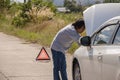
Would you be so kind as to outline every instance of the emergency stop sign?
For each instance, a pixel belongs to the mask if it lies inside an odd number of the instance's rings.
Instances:
[[[47,52],[43,46],[36,59],[37,60],[50,60],[50,58]]]

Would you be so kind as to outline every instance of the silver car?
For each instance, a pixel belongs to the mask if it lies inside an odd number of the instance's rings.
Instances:
[[[96,29],[91,35],[85,36],[80,39],[80,41],[82,46],[77,49],[74,54],[73,59],[72,66],[73,80],[120,80],[120,16],[118,16],[113,18],[112,18],[106,21],[97,28]]]

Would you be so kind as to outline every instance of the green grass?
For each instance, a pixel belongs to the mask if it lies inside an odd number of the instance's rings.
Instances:
[[[58,13],[58,15],[57,13],[55,17],[58,18],[63,19],[65,22],[66,23],[74,22],[75,21],[81,18],[82,18],[82,17],[81,13]]]
[[[66,13],[68,14],[62,13],[57,13],[52,20],[46,21],[42,22],[44,23],[39,24],[29,23],[24,26],[24,28],[16,28],[15,26],[11,25],[11,21],[10,20],[5,18],[5,17],[2,19],[0,19],[0,31],[4,32],[5,33],[13,35],[26,40],[27,41],[34,43],[37,43],[43,46],[51,47],[50,46],[50,45],[54,37],[59,30],[68,24],[73,22],[79,19],[79,18],[83,18],[82,17],[81,13]],[[71,48],[70,48],[68,52],[71,53],[73,53],[78,46],[74,43]]]

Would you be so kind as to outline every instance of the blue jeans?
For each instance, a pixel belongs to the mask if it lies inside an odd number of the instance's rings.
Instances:
[[[65,54],[61,52],[53,50],[52,48],[51,50],[52,51],[53,65],[54,65],[53,70],[54,80],[60,80],[59,72],[60,70],[62,80],[69,80],[67,78],[66,65],[66,61]]]

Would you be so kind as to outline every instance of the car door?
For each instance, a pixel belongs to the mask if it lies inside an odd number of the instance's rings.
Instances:
[[[85,46],[81,46],[76,52],[77,55],[76,56],[79,62],[80,66],[81,73],[82,79],[83,80],[101,80],[102,76],[101,74],[101,70],[102,66],[101,65],[100,60],[98,60],[98,57],[100,49],[93,45],[87,47]],[[94,41],[96,34],[92,37],[92,43]]]
[[[117,31],[115,36],[113,40],[113,44],[115,51],[114,53],[116,60],[117,58],[116,62],[116,66],[115,64],[116,68],[115,73],[114,79],[115,78],[114,80],[120,80],[120,23],[119,26],[118,31]]]
[[[114,33],[115,37],[114,35],[113,38],[111,41],[112,44],[111,45],[107,45],[103,47],[104,49],[103,55],[102,68],[102,80],[120,80],[120,44],[119,46],[120,42],[120,29],[119,27],[116,31],[115,35]],[[119,24],[116,24],[116,26],[119,26]]]
[[[81,65],[83,65],[81,67],[83,74],[82,75],[82,79],[85,80],[101,80],[102,79],[101,70],[102,69],[101,60],[99,59],[98,61],[98,57],[100,54],[98,53],[102,50],[98,47],[100,46],[96,46],[92,44],[93,45],[86,47],[83,46],[79,48],[83,51],[79,53],[83,54],[82,55],[82,57],[80,56],[78,56],[82,58],[78,58],[82,60],[79,60]],[[96,38],[99,33],[95,33],[91,38],[92,43],[97,40],[96,39]]]
[[[77,52],[80,54],[81,53],[81,55],[78,55],[78,57],[80,64],[79,62],[81,70],[82,80],[101,80],[101,67],[102,67],[100,62],[98,61],[97,57],[99,54],[98,55],[99,51],[97,50],[96,49],[94,46],[90,47],[85,47],[83,46],[79,48],[78,51],[82,51],[83,52]]]
[[[96,31],[95,38],[93,41],[92,39],[93,43],[92,41],[93,44],[92,49],[93,47],[94,61],[95,62],[100,65],[95,65],[96,67],[95,66],[96,70],[95,68],[95,74],[99,74],[97,76],[99,77],[96,77],[101,79],[95,79],[98,80],[105,80],[101,78],[103,77],[101,76],[105,75],[104,70],[107,70],[103,67],[104,59],[105,61],[104,55],[105,53],[108,54],[107,51],[107,49],[110,49],[108,47],[112,44],[110,43],[114,33],[115,33],[117,26],[116,24],[110,24],[112,25],[108,25],[104,27],[97,32]],[[109,79],[104,79],[107,80],[111,80]],[[108,70],[107,72],[109,72]]]
[[[97,58],[98,61],[102,69],[101,70],[100,77],[101,75],[101,80],[115,80],[115,72],[116,66],[115,68],[116,60],[118,60],[114,57],[116,57],[113,53],[114,51],[115,53],[117,49],[115,50],[112,44],[113,36],[114,38],[115,31],[117,31],[118,25],[119,24],[111,24],[104,27],[104,28],[97,32],[97,34],[95,38],[95,41],[93,42],[94,48],[97,52],[98,53]]]
[[[116,27],[116,25],[106,25],[101,28],[103,29],[98,30],[91,38],[92,43],[91,46],[92,47],[87,47],[87,49],[85,50],[84,49],[83,47],[83,51],[85,51],[87,51],[85,52],[83,52],[86,56],[88,52],[88,56],[84,57],[82,57],[83,61],[82,59],[82,65],[84,65],[82,68],[83,72],[84,72],[84,76],[85,76],[83,80],[102,80],[103,72],[102,70],[103,66],[102,67],[103,61],[103,55],[106,49],[104,48],[108,48],[105,46],[110,45],[111,39],[112,38],[114,33],[115,33]],[[85,66],[85,64],[86,65],[87,63],[87,66]]]

